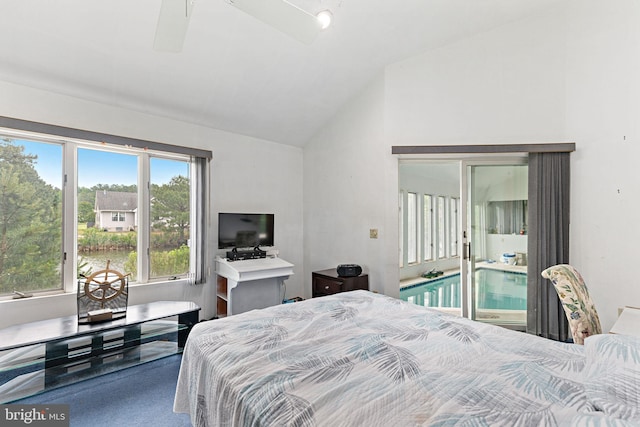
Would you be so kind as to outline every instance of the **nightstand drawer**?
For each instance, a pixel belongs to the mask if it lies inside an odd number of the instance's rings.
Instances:
[[[323,296],[360,289],[369,291],[368,274],[362,274],[358,276],[339,276],[336,271],[336,269],[329,269],[325,270],[312,272],[312,296],[315,297]]]
[[[334,280],[328,279],[321,277],[315,277],[313,281],[313,295],[328,295],[341,292],[343,291],[343,281]]]

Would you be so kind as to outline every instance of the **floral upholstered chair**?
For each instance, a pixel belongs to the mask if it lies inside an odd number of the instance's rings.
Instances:
[[[582,345],[587,337],[593,335],[602,333],[599,317],[587,289],[583,279],[576,269],[567,264],[561,264],[547,268],[541,273],[542,277],[549,279],[553,284],[562,304],[569,323],[574,343]]]

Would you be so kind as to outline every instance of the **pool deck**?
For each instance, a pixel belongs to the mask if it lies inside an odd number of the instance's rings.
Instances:
[[[496,262],[490,263],[483,261],[476,263],[476,268],[482,268],[514,272],[527,274],[527,265],[520,266],[522,265],[510,265]]]
[[[526,324],[526,310],[481,309],[476,312],[476,320],[483,322],[499,324],[506,326],[511,325],[520,326]],[[483,262],[476,262],[476,269],[482,268],[527,274],[527,266],[511,265],[496,262],[490,263]],[[421,283],[425,283],[461,273],[459,268],[444,271],[443,275],[429,279],[422,277],[417,277],[405,279],[400,281],[400,289]],[[434,308],[460,316],[460,308],[450,308],[434,307]]]
[[[490,263],[484,261],[476,263],[476,268],[483,268],[504,271],[522,273],[527,274],[527,266],[514,265],[510,265],[496,262]],[[460,273],[460,268],[448,270],[443,271],[443,275],[429,279],[424,277],[414,277],[401,280],[399,284],[400,289],[420,283],[426,283],[435,280],[441,279],[444,277],[455,275]]]

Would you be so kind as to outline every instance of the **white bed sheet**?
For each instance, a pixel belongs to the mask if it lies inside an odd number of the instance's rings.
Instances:
[[[570,426],[575,416],[593,411],[586,398],[583,382],[585,359],[583,346],[561,343],[450,315],[366,291],[353,291],[249,312],[195,325],[185,346],[173,410],[190,414],[194,426],[408,426],[419,425],[442,426]]]

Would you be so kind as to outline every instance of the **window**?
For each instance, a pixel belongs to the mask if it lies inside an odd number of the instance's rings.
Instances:
[[[410,264],[416,263],[418,260],[418,210],[417,204],[418,198],[416,193],[409,192],[407,195],[407,262]]]
[[[151,204],[150,263],[150,278],[155,278],[180,275],[189,273],[189,250],[191,214],[191,205],[190,190],[191,186],[190,165],[188,161],[151,157],[151,183],[150,190]]]
[[[431,195],[423,195],[423,228],[424,232],[423,236],[424,248],[424,260],[429,261],[433,260],[433,208],[432,204],[433,198]]]
[[[437,222],[438,244],[438,258],[446,258],[446,244],[445,240],[446,232],[446,217],[445,210],[446,212],[445,197],[443,196],[438,196],[437,201]]]
[[[8,295],[14,291],[27,292],[62,289],[62,272],[63,268],[62,233],[63,204],[62,183],[62,145],[34,141],[18,140],[1,136],[0,143],[0,295]]]
[[[146,141],[156,149],[136,148],[120,143],[111,144],[5,130],[0,131],[0,241],[7,243],[0,245],[0,295],[8,295],[14,291],[29,292],[57,290],[76,291],[77,278],[105,268],[108,262],[111,268],[129,274],[130,282],[145,283],[170,279],[187,279],[193,282],[202,282],[204,273],[205,222],[207,158],[176,152],[183,148],[170,146],[169,152],[158,149],[161,144]],[[191,239],[196,229],[198,238]]]
[[[138,169],[138,156],[130,153],[108,151],[88,146],[76,147],[77,155],[77,197],[79,208],[77,223],[77,238],[79,273],[86,275],[105,269],[108,260],[111,269],[130,274],[129,283],[138,281],[134,262],[132,266],[130,259],[136,257],[138,244],[137,223],[133,213],[137,211],[138,195],[137,185]],[[81,202],[85,205],[85,215],[81,216],[80,209]]]
[[[399,267],[414,265],[435,260],[455,257],[459,256],[458,241],[458,235],[461,231],[459,214],[460,202],[460,197],[438,196],[400,190],[398,206],[399,212]]]
[[[404,192],[400,190],[399,195],[399,206],[398,204],[399,217],[399,267],[403,267],[404,263],[404,244],[405,240],[404,225]]]
[[[460,225],[458,213],[459,205],[459,198],[450,197],[449,202],[449,230],[450,256],[453,257],[458,256],[458,238],[460,230]]]

